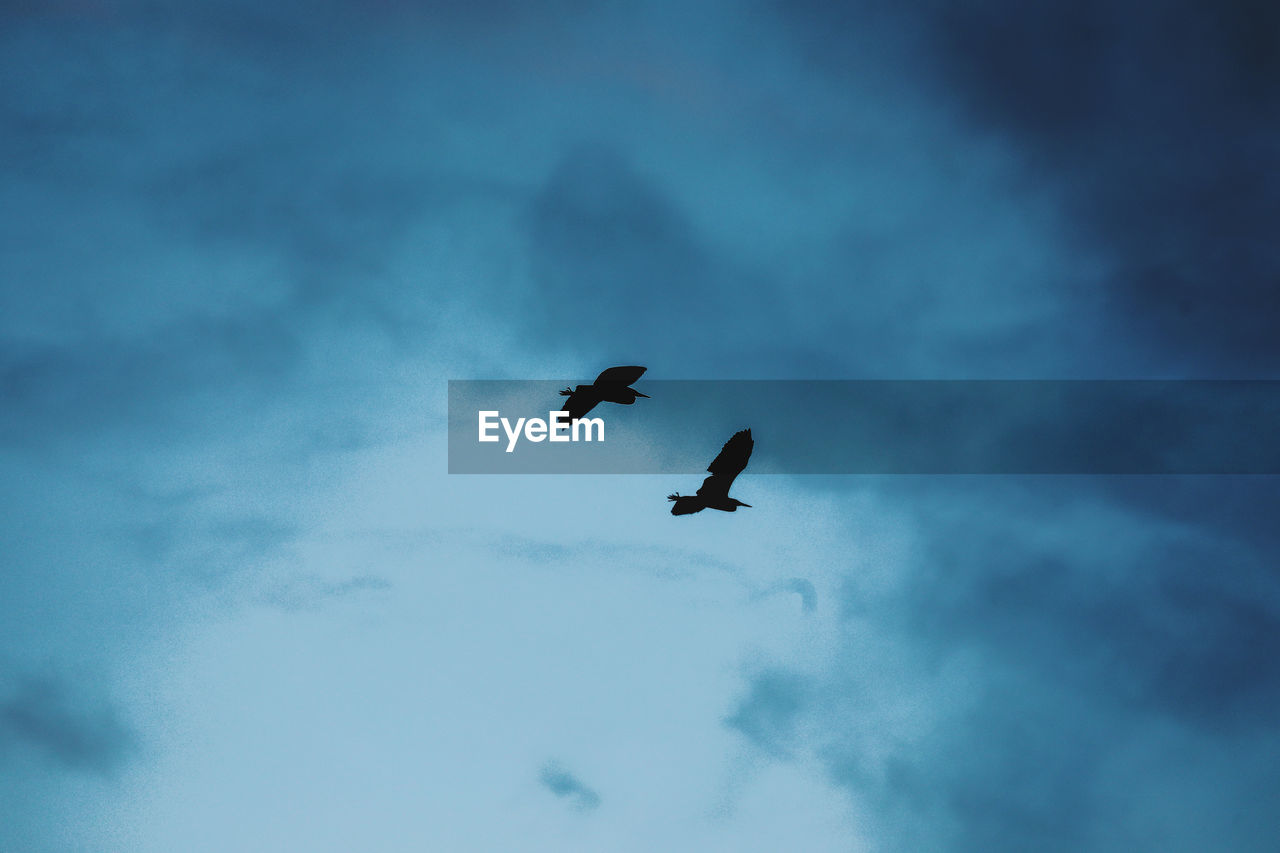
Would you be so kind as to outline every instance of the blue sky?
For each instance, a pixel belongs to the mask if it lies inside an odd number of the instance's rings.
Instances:
[[[452,477],[445,473],[448,379],[588,380],[608,364],[642,363],[658,379],[1277,378],[1277,13],[1257,3],[718,3],[202,2],[68,1],[0,9],[0,246],[0,848],[24,851],[431,850],[1193,851],[1270,849],[1280,784],[1277,537],[1275,481],[1262,477],[742,477],[735,490],[753,509],[674,520],[663,497],[685,483],[658,476]]]

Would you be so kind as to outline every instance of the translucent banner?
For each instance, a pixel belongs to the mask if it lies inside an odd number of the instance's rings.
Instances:
[[[601,401],[573,422],[559,393],[565,381],[450,381],[449,386],[449,472],[461,474],[637,474],[702,472],[733,432],[750,427],[756,442],[748,473],[839,474],[1280,474],[1280,381],[1060,381],[976,380],[727,381],[639,380],[634,388],[648,396],[627,405]]]

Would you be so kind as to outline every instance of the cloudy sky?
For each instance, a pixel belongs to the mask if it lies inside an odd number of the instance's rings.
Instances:
[[[0,850],[25,851],[969,851],[1272,850],[1280,799],[1279,484],[1265,477],[741,477],[736,493],[754,509],[672,519],[664,495],[697,485],[663,476],[450,476],[445,472],[448,379],[587,380],[608,364],[647,364],[651,379],[1280,378],[1280,250],[1280,13],[1264,2],[730,2],[298,0],[55,0],[0,3]]]

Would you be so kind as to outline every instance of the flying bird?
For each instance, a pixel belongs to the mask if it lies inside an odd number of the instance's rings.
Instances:
[[[749,428],[736,433],[727,441],[718,455],[706,469],[713,475],[706,478],[694,496],[682,496],[677,493],[668,496],[668,500],[674,502],[671,513],[675,515],[691,514],[709,508],[733,513],[740,506],[751,507],[729,496],[728,492],[735,479],[747,466],[754,444]]]
[[[561,410],[568,412],[572,420],[582,418],[600,402],[609,402],[627,405],[633,404],[637,397],[649,397],[629,387],[645,373],[646,368],[639,366],[616,366],[604,370],[591,385],[579,385],[575,388],[566,388],[559,393],[569,398]]]

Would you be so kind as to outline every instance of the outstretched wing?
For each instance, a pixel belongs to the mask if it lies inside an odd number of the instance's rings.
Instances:
[[[671,514],[676,516],[700,512],[704,508],[700,502],[682,499],[674,502],[671,510]]]
[[[605,370],[596,378],[595,383],[615,383],[629,386],[640,378],[645,372],[647,368],[640,366],[615,366]]]
[[[713,475],[704,480],[703,485],[698,489],[697,494],[705,497],[715,495],[727,496],[729,489],[736,478],[747,465],[754,446],[750,428],[734,434],[725,444],[720,452],[707,469]]]
[[[561,410],[568,412],[571,420],[582,418],[600,402],[598,396],[589,391],[575,390],[567,399]]]
[[[754,442],[749,428],[736,433],[727,441],[718,455],[707,468],[710,473],[720,475],[727,475],[732,481],[747,465],[753,449]]]
[[[726,498],[734,478],[721,475],[713,475],[704,479],[702,485],[696,490],[696,495],[707,500],[714,500],[718,498]]]

